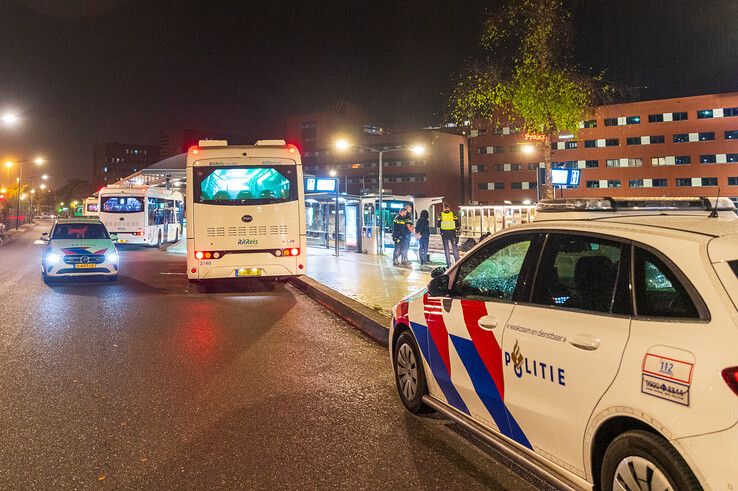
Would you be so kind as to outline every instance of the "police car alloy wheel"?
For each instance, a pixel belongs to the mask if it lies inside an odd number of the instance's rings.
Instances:
[[[677,490],[688,489],[693,490],[702,489],[698,481],[678,452],[661,436],[646,431],[637,430],[624,433],[615,438],[605,452],[602,465],[601,480],[602,491],[623,490],[631,491],[654,490]]]
[[[425,376],[423,369],[422,359],[413,336],[408,332],[404,332],[399,337],[395,345],[394,364],[396,384],[400,398],[407,409],[411,412],[416,414],[429,410],[422,400],[422,397],[427,394],[427,388]]]

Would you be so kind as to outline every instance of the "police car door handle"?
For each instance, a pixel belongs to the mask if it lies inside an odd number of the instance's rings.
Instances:
[[[585,335],[577,335],[570,338],[569,343],[575,347],[585,350],[590,351],[596,350],[600,344],[600,339],[593,336]]]
[[[478,322],[479,327],[482,329],[491,331],[497,327],[499,322],[499,319],[495,317],[487,315],[480,318]]]

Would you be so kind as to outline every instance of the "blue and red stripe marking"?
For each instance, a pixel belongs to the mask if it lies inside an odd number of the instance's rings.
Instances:
[[[501,433],[531,450],[532,446],[519,425],[504,403],[504,378],[502,366],[502,349],[492,332],[481,329],[478,323],[479,319],[487,314],[485,302],[461,300],[461,306],[465,325],[471,339],[449,334],[443,318],[443,308],[440,300],[430,298],[426,295],[422,298],[426,325],[409,321],[408,304],[404,302],[398,306],[395,317],[411,326],[424,357],[428,362],[435,379],[449,404],[469,415],[469,409],[451,379],[451,371],[449,343],[453,345],[467,371],[475,392],[491,416]]]
[[[94,252],[90,252],[88,248],[80,247],[75,247],[71,248],[61,248],[62,252],[66,255],[97,255],[105,253],[108,249],[102,249]]]

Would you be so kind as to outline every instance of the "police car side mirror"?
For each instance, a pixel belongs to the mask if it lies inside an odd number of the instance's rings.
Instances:
[[[118,235],[114,233],[110,233],[109,235],[111,240],[113,241],[117,241],[118,239]]]
[[[428,295],[432,297],[443,297],[449,295],[449,275],[443,274],[432,279],[428,285]]]

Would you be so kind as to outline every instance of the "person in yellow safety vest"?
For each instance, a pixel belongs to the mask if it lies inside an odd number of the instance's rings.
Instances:
[[[459,261],[458,242],[458,237],[457,230],[460,226],[459,220],[451,210],[448,203],[444,203],[440,219],[438,220],[437,225],[440,230],[447,266],[450,267],[452,263],[450,254],[452,253],[454,258],[454,262]]]

